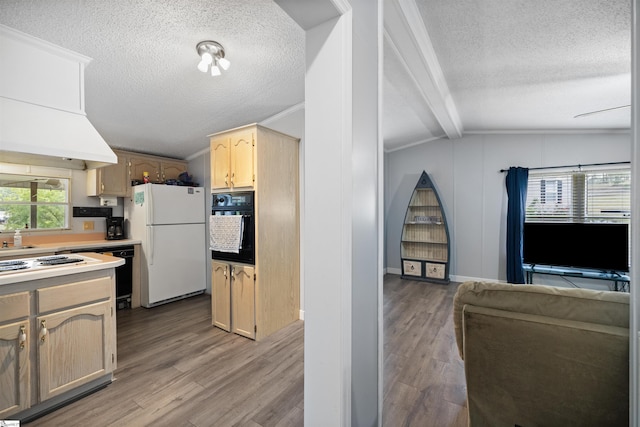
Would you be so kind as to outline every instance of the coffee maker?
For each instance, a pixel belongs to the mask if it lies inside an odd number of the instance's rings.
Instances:
[[[124,221],[124,217],[106,217],[106,229],[107,231],[106,236],[106,240],[116,240],[125,239]]]

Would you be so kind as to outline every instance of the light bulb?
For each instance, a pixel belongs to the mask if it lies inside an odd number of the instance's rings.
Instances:
[[[209,52],[205,52],[200,56],[202,57],[202,61],[206,63],[208,65],[213,63],[213,57]]]
[[[213,58],[211,54],[207,52],[203,52],[201,56],[201,60],[198,65],[198,69],[202,72],[207,72],[208,70],[208,66],[213,63]]]
[[[221,72],[219,68],[215,63],[211,68],[211,75],[213,76],[217,76],[221,75]]]
[[[230,65],[230,61],[229,61],[225,58],[220,58],[218,59],[218,63],[224,70],[228,70],[228,69]]]
[[[202,72],[207,72],[208,68],[208,63],[207,63],[203,60],[201,60],[198,65],[198,69]]]

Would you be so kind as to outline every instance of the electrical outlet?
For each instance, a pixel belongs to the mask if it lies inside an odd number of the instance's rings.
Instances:
[[[94,230],[94,221],[83,221],[83,229],[86,230]]]

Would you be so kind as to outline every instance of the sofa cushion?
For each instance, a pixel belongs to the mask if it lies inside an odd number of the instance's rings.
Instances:
[[[519,313],[538,315],[561,319],[570,320],[629,328],[629,294],[620,292],[595,291],[590,289],[568,288],[562,288],[540,285],[520,285],[492,282],[465,282],[460,285],[454,298],[454,325],[459,354],[464,360],[462,322],[462,308],[467,304]]]
[[[562,426],[628,426],[629,400],[628,328],[568,320],[467,305],[463,311],[465,332],[464,346],[469,422],[469,426],[508,427]]]

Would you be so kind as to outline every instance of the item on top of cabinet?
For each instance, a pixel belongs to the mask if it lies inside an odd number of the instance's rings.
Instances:
[[[15,231],[14,238],[14,248],[21,248],[22,246],[22,236],[20,233],[20,229],[16,229]]]
[[[185,172],[180,173],[178,176],[178,180],[184,183],[191,183],[193,179],[192,175],[185,171]]]

